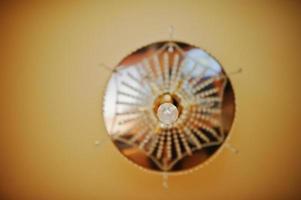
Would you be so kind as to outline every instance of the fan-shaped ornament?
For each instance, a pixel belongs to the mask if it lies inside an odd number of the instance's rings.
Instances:
[[[104,118],[107,131],[110,137],[123,156],[139,166],[151,170],[159,172],[182,172],[204,164],[223,144],[229,133],[234,117],[235,109],[233,88],[227,75],[218,61],[202,49],[185,43],[172,41],[165,41],[151,44],[139,49],[122,60],[114,70],[107,85],[104,100]]]

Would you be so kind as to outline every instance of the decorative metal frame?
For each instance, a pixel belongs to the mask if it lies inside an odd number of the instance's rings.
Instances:
[[[233,89],[228,76],[217,60],[203,49],[182,42],[170,41],[164,41],[151,44],[139,49],[122,60],[114,70],[108,83],[104,99],[103,111],[106,128],[111,139],[123,155],[134,163],[143,168],[159,172],[180,172],[194,168],[201,165],[219,149],[227,137],[232,125],[235,113],[235,99]],[[173,104],[177,109],[177,119],[171,123],[163,123],[158,116],[158,108],[163,104]]]

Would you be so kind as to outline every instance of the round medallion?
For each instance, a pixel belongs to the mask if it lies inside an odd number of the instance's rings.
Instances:
[[[228,135],[233,122],[235,112],[234,93],[229,78],[217,60],[200,48],[181,42],[166,41],[151,44],[136,51],[122,60],[114,70],[108,82],[104,98],[104,118],[107,131],[113,142],[122,154],[132,162],[146,169],[161,172],[180,172],[184,170],[188,170],[201,165],[211,157],[221,147]]]

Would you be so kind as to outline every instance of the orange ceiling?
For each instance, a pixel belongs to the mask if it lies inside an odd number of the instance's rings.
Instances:
[[[190,1],[101,1],[93,3],[81,2],[73,2],[57,3],[44,1],[40,3],[9,2],[0,4],[1,28],[0,86],[1,90],[0,107],[1,124],[0,129],[0,199],[32,199],[49,199],[53,200],[68,199],[142,199],[146,200],[163,199],[296,199],[301,196],[300,154],[301,136],[299,132],[300,119],[301,81],[300,77],[301,27],[301,3],[296,1],[247,2],[226,1],[212,2]],[[231,77],[236,95],[237,103],[237,113],[229,142],[241,151],[239,155],[234,154],[226,148],[208,165],[190,174],[169,177],[169,190],[162,188],[162,177],[139,169],[124,159],[110,142],[95,146],[95,141],[107,138],[102,116],[102,97],[110,72],[99,66],[101,62],[114,67],[123,57],[138,48],[152,42],[168,39],[168,28],[171,24],[175,27],[175,39],[193,44],[204,48],[215,56],[223,65],[227,73],[243,67],[243,73]]]

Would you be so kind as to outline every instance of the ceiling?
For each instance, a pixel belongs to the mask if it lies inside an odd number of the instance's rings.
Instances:
[[[301,49],[301,4],[297,1],[246,2],[230,1],[209,2],[195,1],[123,1],[73,2],[57,3],[44,1],[40,3],[9,2],[0,4],[1,28],[1,61],[0,85],[1,91],[0,164],[0,199],[32,199],[86,199],[161,199],[296,199],[300,198],[301,175],[299,171],[301,167],[300,153],[301,137],[299,130],[301,108],[300,104],[301,68],[299,60]],[[125,160],[107,137],[102,115],[102,98],[110,72],[102,64],[113,67],[123,58],[134,50],[150,43],[168,39],[171,24],[175,28],[174,39],[204,48],[218,59],[228,73],[243,68],[243,73],[232,75],[231,78],[236,96],[237,111],[229,143],[239,150],[238,156],[225,147],[208,165],[192,173],[169,177],[169,189],[162,188],[162,175],[144,171]]]

